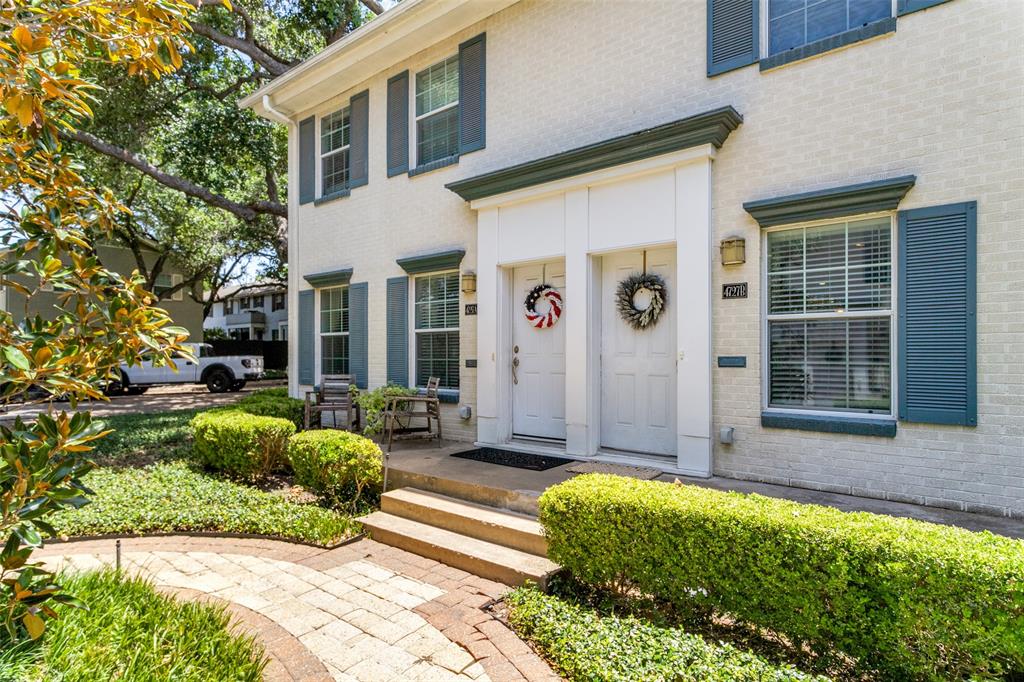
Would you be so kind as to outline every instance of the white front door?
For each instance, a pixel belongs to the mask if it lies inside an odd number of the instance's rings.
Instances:
[[[513,275],[512,327],[513,435],[565,440],[566,435],[565,412],[565,321],[564,314],[552,328],[536,329],[525,317],[524,302],[531,290],[541,284],[550,284],[561,293],[566,306],[582,305],[582,301],[573,301],[566,296],[564,261],[517,267]],[[536,312],[545,313],[549,305],[542,300],[536,304]]]
[[[644,251],[632,251],[603,256],[602,273],[602,396],[601,446],[608,448],[641,453],[675,456],[677,448],[676,423],[676,295],[675,280],[676,258],[675,248],[659,248],[646,251],[646,272],[660,275],[667,283],[667,303],[659,319],[652,327],[637,331],[622,319],[616,305],[616,294],[619,283],[631,274],[644,272]]]

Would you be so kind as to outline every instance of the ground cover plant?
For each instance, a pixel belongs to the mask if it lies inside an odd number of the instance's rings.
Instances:
[[[101,680],[145,680],[149,682],[255,682],[261,679],[265,658],[261,647],[250,638],[231,633],[228,617],[220,607],[179,600],[157,592],[145,580],[127,577],[112,571],[62,575],[60,582],[89,604],[88,611],[60,607],[59,617],[51,622],[45,640],[14,645],[0,642],[0,680],[7,682],[34,682],[39,679],[60,682],[95,682]]]
[[[159,461],[164,461],[187,457],[191,450],[191,436],[188,423],[196,414],[197,410],[180,410],[150,414],[124,414],[102,418],[106,427],[112,433],[97,442],[92,457],[98,466],[140,466]]]

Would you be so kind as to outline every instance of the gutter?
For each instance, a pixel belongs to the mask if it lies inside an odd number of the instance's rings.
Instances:
[[[262,96],[262,105],[267,115],[274,120],[278,122],[289,126],[294,125],[294,123],[291,118],[275,108],[270,97],[267,93]]]

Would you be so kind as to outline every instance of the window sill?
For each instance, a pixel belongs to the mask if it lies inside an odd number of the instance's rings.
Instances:
[[[768,428],[792,429],[818,432],[873,436],[895,438],[897,428],[895,419],[887,417],[857,417],[842,415],[825,415],[776,412],[769,410],[761,413],[761,426]]]
[[[455,404],[459,403],[460,393],[458,389],[438,389],[438,396],[440,403],[448,403]],[[426,390],[422,388],[418,388],[419,395],[426,395]]]
[[[422,164],[408,171],[408,176],[411,177],[427,173],[449,166],[457,164],[461,155],[455,154],[424,164]]]
[[[314,200],[314,206],[320,206],[327,203],[350,196],[351,190],[348,188],[324,195]]]
[[[810,43],[761,59],[759,63],[761,73],[781,66],[844,47],[892,32],[896,31],[896,17],[889,17],[851,30]]]

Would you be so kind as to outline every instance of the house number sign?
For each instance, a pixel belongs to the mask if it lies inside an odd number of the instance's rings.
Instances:
[[[744,299],[748,297],[748,282],[743,282],[741,283],[733,283],[723,284],[722,295],[722,299]]]
[[[465,304],[465,315],[469,316],[473,315],[477,315],[477,304]]]

